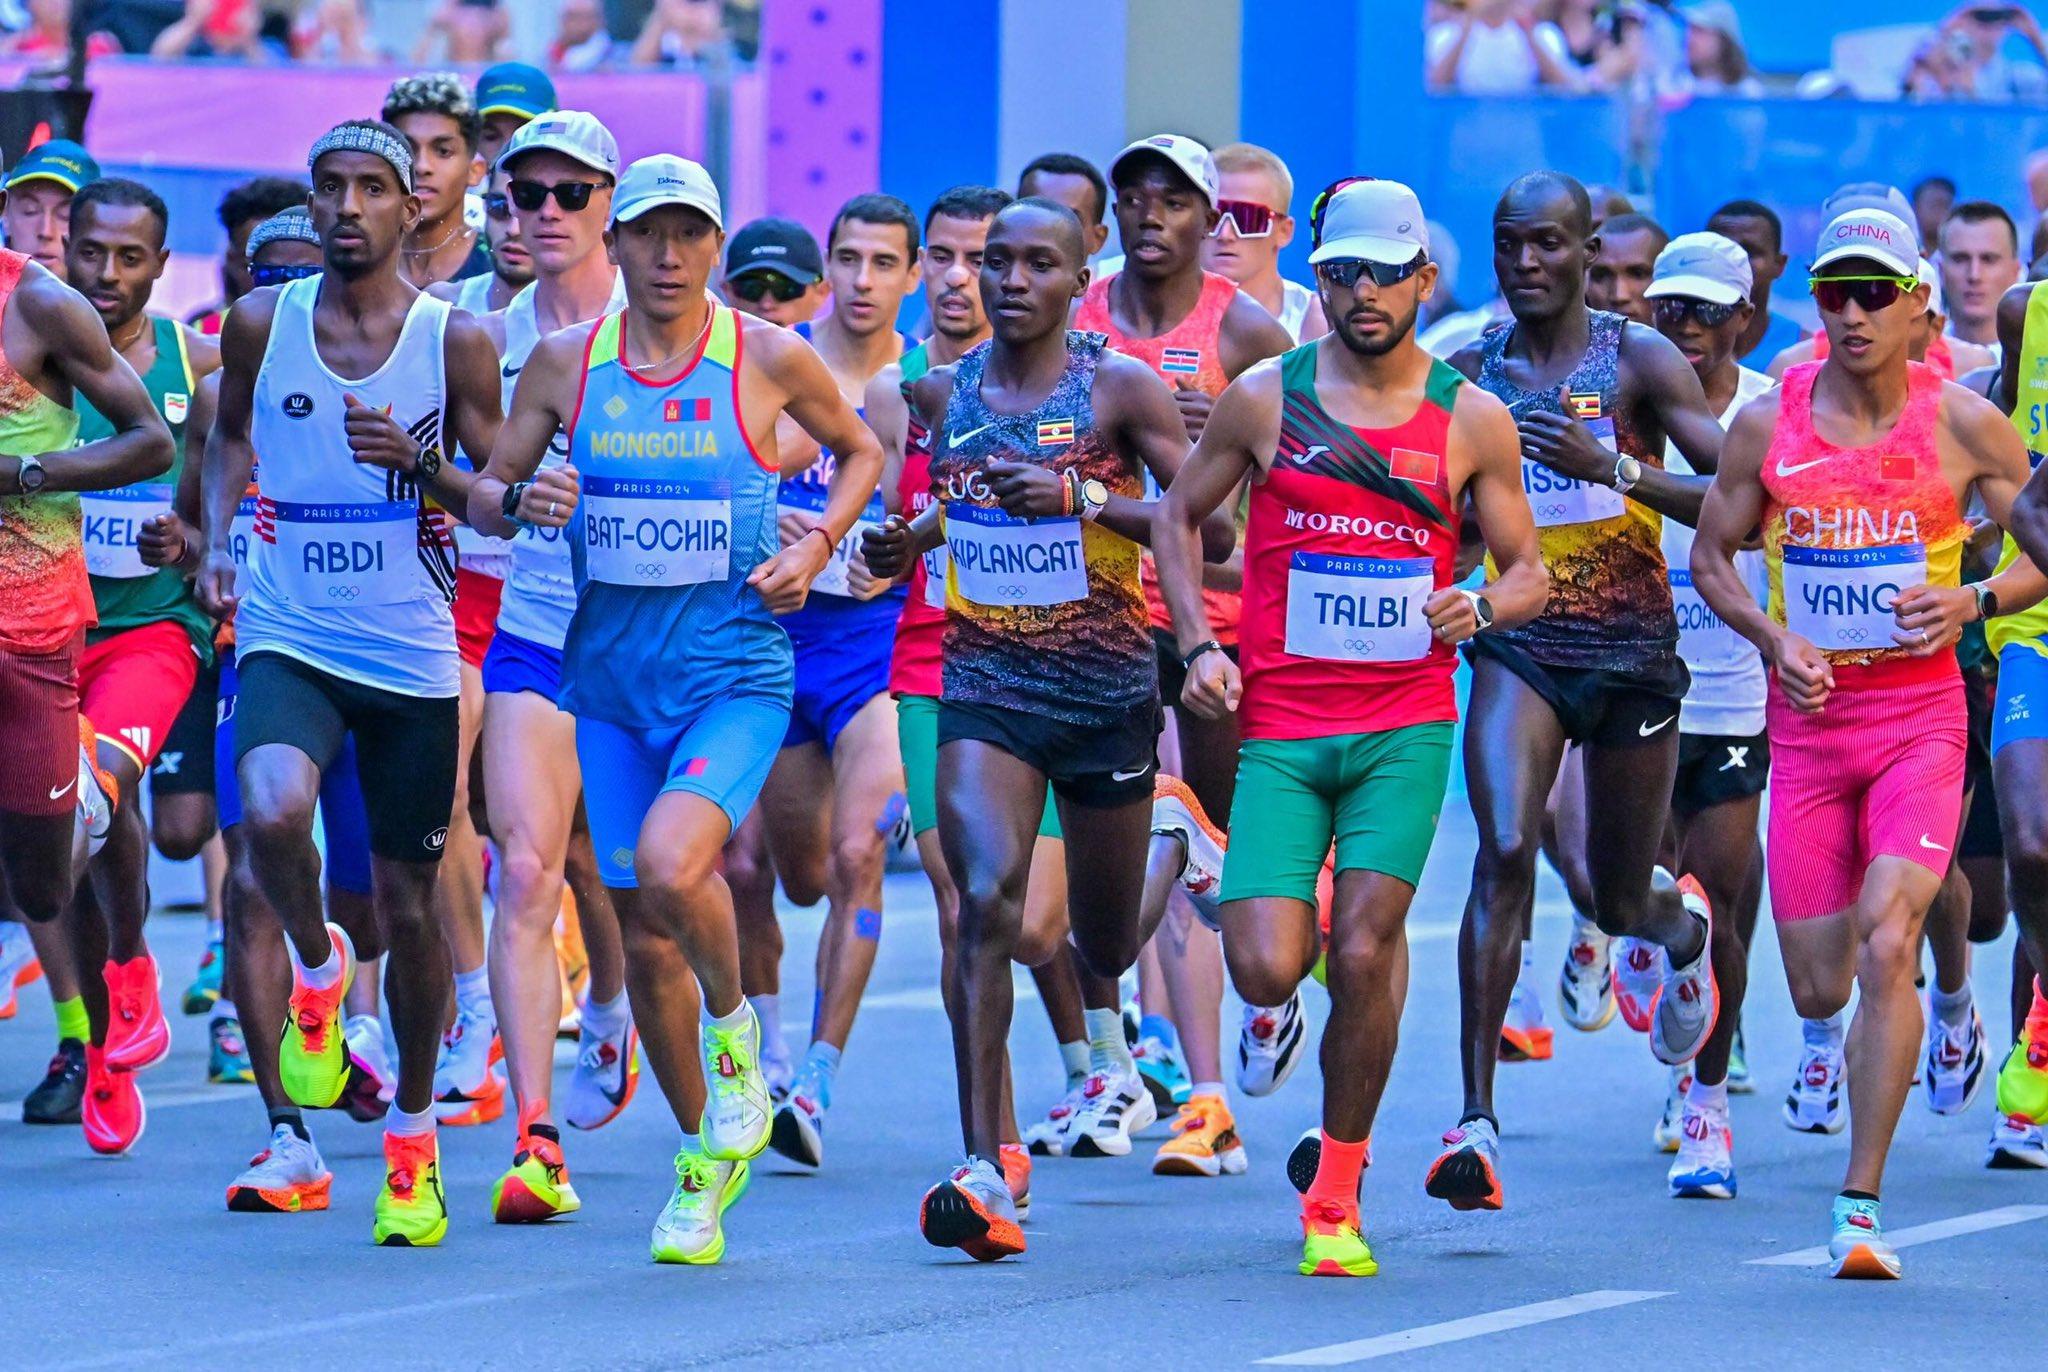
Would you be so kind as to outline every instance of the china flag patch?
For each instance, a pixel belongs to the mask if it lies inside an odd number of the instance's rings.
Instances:
[[[1916,473],[1914,459],[1909,455],[1885,455],[1880,458],[1880,477],[1886,481],[1911,481]]]
[[[1075,426],[1073,418],[1061,418],[1038,421],[1036,430],[1037,445],[1041,447],[1071,444],[1075,437]]]
[[[1397,479],[1420,484],[1435,484],[1439,476],[1439,456],[1434,453],[1397,447],[1392,450],[1389,465],[1390,474]]]
[[[707,422],[710,418],[710,398],[700,397],[689,399],[671,398],[663,401],[663,418],[665,423],[692,422]]]

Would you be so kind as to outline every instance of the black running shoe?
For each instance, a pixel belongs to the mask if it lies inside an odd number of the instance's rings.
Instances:
[[[86,1053],[84,1043],[74,1039],[62,1039],[50,1062],[44,1080],[22,1100],[22,1117],[25,1124],[76,1125],[81,1124],[81,1111],[86,1079]]]

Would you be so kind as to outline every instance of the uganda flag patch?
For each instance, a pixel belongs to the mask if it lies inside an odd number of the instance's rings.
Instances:
[[[1886,481],[1911,481],[1916,473],[1914,459],[1909,455],[1886,455],[1880,457],[1880,478]]]
[[[1392,449],[1389,465],[1390,474],[1397,479],[1414,483],[1434,485],[1438,481],[1439,469],[1439,457],[1434,453],[1397,447]]]
[[[1602,417],[1602,404],[1600,392],[1571,392],[1567,391],[1566,396],[1566,409],[1571,418],[1582,421],[1591,421]]]
[[[1200,349],[1168,347],[1162,351],[1160,366],[1160,370],[1164,372],[1192,375],[1200,373],[1202,355]]]
[[[1041,447],[1071,444],[1075,438],[1075,426],[1072,418],[1042,420],[1038,422],[1036,430],[1037,445]]]

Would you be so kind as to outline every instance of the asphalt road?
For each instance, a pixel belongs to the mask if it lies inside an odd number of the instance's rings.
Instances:
[[[1821,1246],[1848,1139],[1793,1135],[1776,1114],[1798,1039],[1769,933],[1757,949],[1746,1035],[1760,1090],[1733,1103],[1740,1199],[1724,1203],[1667,1199],[1664,1156],[1650,1147],[1665,1080],[1642,1039],[1616,1022],[1595,1036],[1560,1030],[1555,1060],[1501,1069],[1506,1211],[1462,1216],[1423,1195],[1422,1176],[1458,1106],[1454,938],[1470,854],[1469,822],[1451,814],[1413,915],[1413,987],[1363,1201],[1382,1275],[1348,1283],[1297,1278],[1296,1200],[1279,1164],[1318,1109],[1313,1058],[1276,1097],[1238,1103],[1253,1168],[1241,1179],[1153,1178],[1144,1144],[1129,1159],[1040,1161],[1026,1256],[989,1268],[925,1245],[915,1231],[918,1197],[958,1157],[949,1046],[935,987],[936,945],[921,877],[891,877],[881,960],[837,1087],[824,1168],[813,1176],[766,1155],[749,1194],[727,1217],[728,1257],[717,1269],[657,1268],[647,1260],[647,1231],[669,1192],[676,1131],[648,1074],[632,1107],[603,1133],[566,1141],[583,1212],[539,1230],[490,1224],[488,1186],[508,1159],[512,1121],[442,1133],[452,1229],[437,1251],[378,1250],[369,1242],[378,1132],[325,1113],[314,1128],[337,1179],[332,1211],[296,1217],[230,1215],[222,1190],[265,1137],[254,1089],[206,1086],[202,1020],[177,1020],[173,1056],[144,1077],[150,1126],[130,1157],[97,1159],[76,1130],[22,1127],[13,1100],[38,1078],[52,1039],[47,998],[37,985],[0,1035],[0,1263],[7,1275],[4,1365],[47,1370],[100,1367],[686,1367],[795,1362],[858,1367],[1081,1366],[1341,1365],[1394,1354],[1400,1365],[1594,1366],[1608,1361],[1949,1367],[2003,1363],[2041,1342],[2035,1286],[2048,1255],[2048,1172],[1988,1172],[1989,1090],[1965,1117],[1941,1119],[1910,1102],[1887,1179],[1887,1226],[1912,1240],[1902,1284],[1833,1283],[1799,1251]],[[1056,1095],[1059,1067],[1037,1005],[1020,997],[1014,1049],[1025,1114]],[[184,984],[203,938],[198,919],[167,913],[151,926],[171,996]],[[792,911],[784,1004],[806,1005],[815,916]],[[1980,953],[1979,1001],[2002,1044],[2008,941]],[[1559,888],[1546,877],[1536,933],[1546,966],[1560,956],[1567,926]]]

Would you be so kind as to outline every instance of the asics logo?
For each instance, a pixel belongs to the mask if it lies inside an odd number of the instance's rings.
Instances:
[[[1932,841],[1930,836],[1924,832],[1919,838],[1919,846],[1925,849],[1943,852],[1947,852],[1947,846]]]
[[[1672,723],[1678,717],[1674,715],[1652,726],[1646,722],[1639,724],[1639,736],[1646,737],[1653,736]]]
[[[1776,474],[1781,477],[1787,477],[1830,460],[1826,455],[1808,461],[1796,464],[1788,464],[1781,460],[1777,468]]]
[[[1724,771],[1737,769],[1747,766],[1747,755],[1750,750],[1750,746],[1742,746],[1728,745],[1729,758],[1718,771]]]
[[[968,431],[949,435],[947,446],[949,450],[957,449],[962,443],[995,426],[992,421]]]
[[[55,800],[60,798],[77,782],[75,777],[60,786],[52,789],[48,792],[48,799]]]

